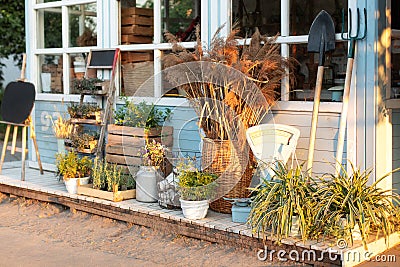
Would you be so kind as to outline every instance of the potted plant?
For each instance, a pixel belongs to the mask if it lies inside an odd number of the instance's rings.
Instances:
[[[307,239],[311,235],[310,230],[313,228],[308,224],[315,208],[316,202],[314,198],[315,189],[308,181],[307,175],[302,170],[302,165],[298,166],[293,169],[287,167],[279,161],[277,161],[272,179],[268,180],[264,179],[262,183],[255,188],[251,189],[253,194],[250,213],[248,221],[252,228],[253,232],[261,234],[264,238],[268,232],[280,242],[280,240],[289,236],[296,236],[300,234],[303,240]]]
[[[179,173],[178,178],[178,188],[180,196],[181,207],[183,212],[184,217],[190,219],[202,219],[206,217],[209,206],[210,199],[212,199],[216,192],[215,190],[217,185],[216,180],[218,177],[217,175],[204,172],[196,170],[184,170]]]
[[[87,119],[96,120],[96,122],[101,122],[101,111],[102,109],[96,104],[98,103],[92,103],[84,102],[82,103],[77,103],[79,104],[72,103],[69,105],[67,109],[71,119],[73,119],[71,121],[83,120]]]
[[[52,123],[52,128],[55,136],[57,140],[58,153],[63,153],[65,152],[65,148],[64,139],[69,138],[69,137],[73,131],[74,127],[68,120],[61,116],[57,117],[56,121],[53,121],[52,116],[48,115]]]
[[[124,173],[121,167],[116,164],[110,164],[105,160],[104,160],[95,157],[94,162],[93,170],[91,176],[93,183],[78,188],[78,194],[86,195],[94,197],[97,197],[113,201],[120,201],[134,198],[136,194],[135,187],[135,182],[134,178],[130,175]]]
[[[154,141],[146,143],[145,147],[141,150],[142,164],[139,168],[136,178],[136,200],[143,202],[158,202],[157,182],[161,174],[159,172],[165,157],[165,146],[153,140]]]
[[[82,157],[78,157],[77,153],[71,151],[66,154],[64,153],[60,153],[56,155],[56,159],[57,173],[60,179],[63,179],[67,189],[68,193],[75,194],[77,191],[77,186],[79,185],[88,184],[93,164],[92,160],[86,156]]]
[[[393,172],[391,172],[378,179],[370,185],[368,184],[372,170],[366,170],[362,171],[355,167],[350,161],[351,171],[347,172],[345,167],[341,167],[342,173],[338,175],[329,174],[317,180],[319,189],[318,191],[320,204],[317,216],[318,220],[324,222],[324,226],[325,233],[335,236],[337,238],[344,238],[352,242],[354,237],[354,232],[358,232],[365,248],[367,251],[367,243],[368,235],[373,231],[377,231],[377,236],[382,233],[386,240],[387,245],[390,234],[394,232],[397,225],[400,212],[398,205],[400,204],[400,199],[398,195],[390,191],[379,188],[379,184]]]
[[[84,94],[93,95],[101,95],[106,93],[106,91],[102,89],[103,85],[103,80],[96,78],[88,78],[84,77],[80,79],[73,79],[72,82],[72,88],[74,93]]]
[[[94,152],[97,147],[98,140],[99,136],[99,132],[93,131],[83,132],[77,131],[72,134],[69,137],[66,141],[70,148],[82,153],[86,153],[89,154]]]

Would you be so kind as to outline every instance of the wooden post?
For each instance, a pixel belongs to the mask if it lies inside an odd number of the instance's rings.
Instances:
[[[12,143],[11,154],[13,155],[15,154],[16,146],[17,136],[18,130],[18,126],[14,126],[13,135]]]
[[[26,138],[27,136],[26,129],[27,131],[27,126],[23,126],[22,131],[22,159],[21,176],[21,181],[25,181],[25,167],[26,149],[27,142]]]
[[[8,140],[10,132],[11,125],[7,125],[5,136],[3,144],[2,152],[0,162],[0,174],[2,170],[2,166],[5,158],[7,148]]]

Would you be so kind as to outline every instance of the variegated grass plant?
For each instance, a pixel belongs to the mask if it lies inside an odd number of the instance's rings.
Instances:
[[[61,116],[59,116],[54,122],[51,116],[48,116],[50,119],[52,123],[52,127],[55,137],[59,139],[64,139],[69,138],[69,137],[72,132],[74,128],[74,125],[70,123],[68,119],[66,119]]]
[[[279,242],[284,238],[288,237],[291,231],[293,219],[294,216],[297,216],[299,224],[299,229],[303,240],[309,238],[310,234],[310,222],[313,210],[315,210],[315,202],[313,198],[315,190],[308,182],[308,178],[306,173],[302,171],[302,166],[298,166],[293,169],[289,168],[281,162],[277,161],[274,169],[274,174],[271,180],[264,179],[257,187],[251,189],[254,195],[251,206],[251,210],[248,221],[251,226],[254,233],[258,233],[265,239],[268,234],[273,237]]]
[[[362,171],[350,162],[350,168],[351,172],[347,172],[345,167],[341,166],[342,173],[336,176],[332,174],[321,177],[317,183],[318,185],[319,207],[316,216],[325,225],[324,229],[326,234],[333,235],[338,238],[345,238],[353,242],[352,235],[355,226],[358,225],[364,247],[367,249],[368,236],[372,231],[377,233],[377,238],[382,234],[388,246],[389,237],[395,230],[400,221],[400,211],[398,206],[400,199],[398,195],[390,190],[384,190],[379,187],[381,182],[397,169],[383,176],[370,185],[368,185],[372,171],[371,169]]]

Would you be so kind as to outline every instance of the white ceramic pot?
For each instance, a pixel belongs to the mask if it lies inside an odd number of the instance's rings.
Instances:
[[[68,180],[64,180],[65,186],[66,184],[66,188],[68,192],[68,193],[72,194],[76,194],[77,193],[78,181],[79,179],[79,184],[82,185],[88,184],[90,177],[84,177],[80,178],[69,178]]]
[[[209,205],[209,200],[193,201],[191,201],[180,199],[181,206],[183,213],[184,217],[190,219],[202,219],[206,217],[208,211]]]
[[[151,166],[140,166],[139,170],[136,177],[136,197],[137,201],[144,202],[158,202],[157,181],[158,172],[155,167]]]

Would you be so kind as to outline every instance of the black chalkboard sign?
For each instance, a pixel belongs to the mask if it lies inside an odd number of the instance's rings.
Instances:
[[[88,69],[89,68],[111,69],[113,64],[114,58],[116,51],[115,49],[111,50],[91,50],[90,53],[89,57],[90,61],[88,65]]]

